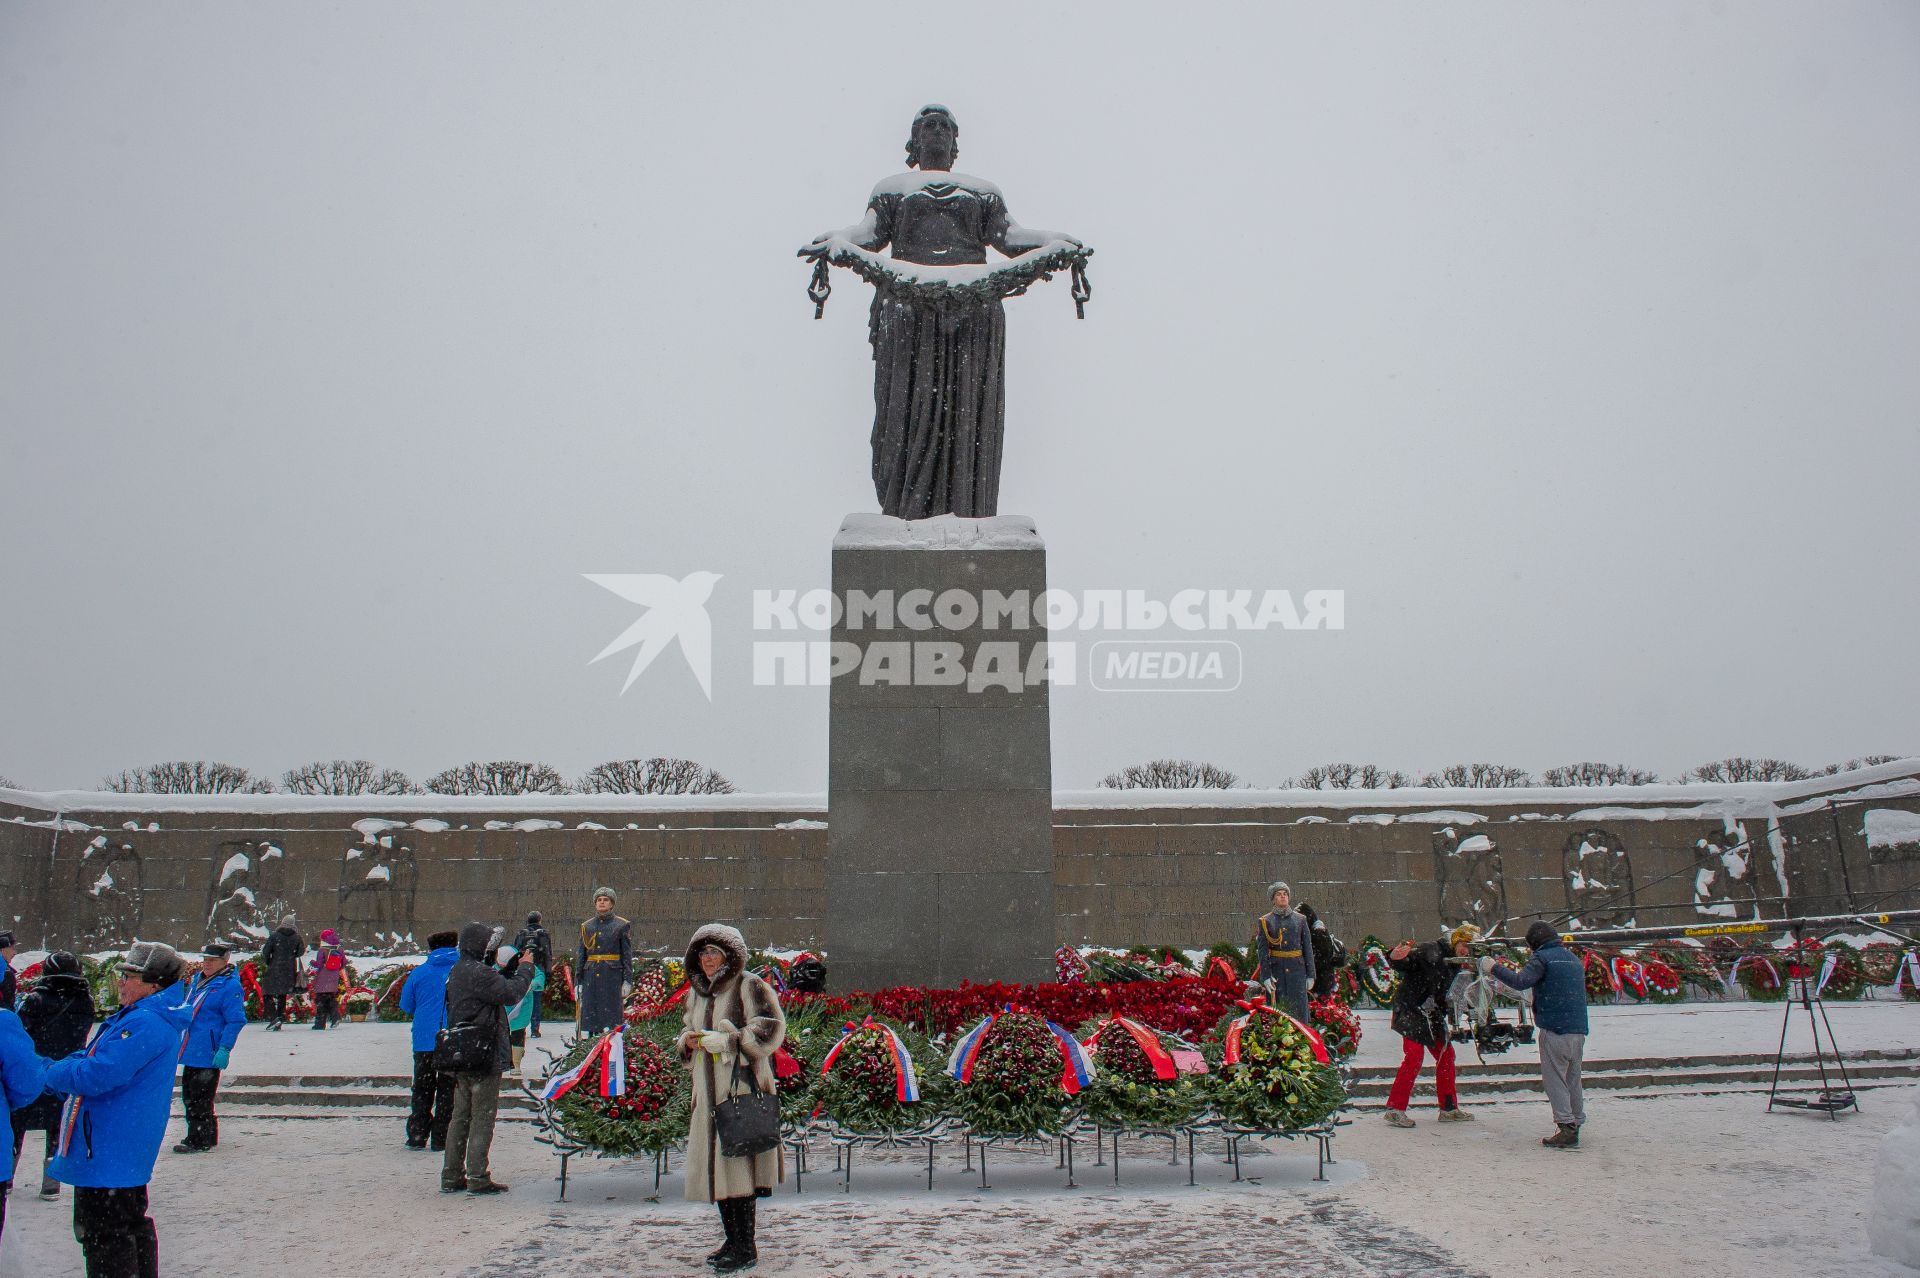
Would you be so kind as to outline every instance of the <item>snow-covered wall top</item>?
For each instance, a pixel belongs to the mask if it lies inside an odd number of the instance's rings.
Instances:
[[[1797,782],[1485,789],[1404,788],[1372,790],[1228,789],[1055,790],[1054,807],[1064,811],[1180,809],[1323,809],[1411,823],[1469,824],[1488,819],[1488,810],[1524,817],[1529,809],[1576,808],[1579,819],[1711,819],[1798,814],[1820,810],[1830,803],[1920,797],[1920,759],[1908,759]],[[826,812],[827,796],[816,792],[709,795],[308,796],[287,794],[163,795],[74,790],[41,792],[0,789],[0,803],[57,813],[349,813],[379,816],[423,813],[534,814],[757,812],[787,814]]]

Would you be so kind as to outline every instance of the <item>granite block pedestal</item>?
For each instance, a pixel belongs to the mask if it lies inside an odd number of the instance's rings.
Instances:
[[[842,613],[833,629],[836,658],[830,691],[828,900],[825,942],[833,989],[874,989],[903,984],[954,986],[964,980],[1038,981],[1051,978],[1054,922],[1049,689],[1045,678],[1027,681],[1044,660],[1045,624],[1037,606],[1045,585],[1045,548],[1030,519],[1008,516],[907,521],[880,515],[852,515],[833,543],[832,587]],[[997,600],[1016,604],[1012,613],[992,607]]]

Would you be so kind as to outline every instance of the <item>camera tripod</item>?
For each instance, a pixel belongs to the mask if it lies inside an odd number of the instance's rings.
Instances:
[[[1789,977],[1780,1041],[1776,1057],[1768,1107],[1770,1113],[1776,1106],[1824,1112],[1836,1123],[1840,1112],[1849,1109],[1859,1113],[1859,1105],[1817,987],[1817,978],[1810,973],[1804,959],[1804,924],[1791,928],[1799,957],[1799,977]],[[1822,1080],[1817,1091],[1782,1091],[1780,1076],[1787,1052],[1787,1037],[1796,1004],[1805,1010],[1814,1041],[1814,1058]],[[1828,1074],[1827,1054],[1830,1049],[1840,1083],[1839,1089],[1834,1089]],[[1823,1025],[1826,1031],[1824,1048],[1821,1033]]]

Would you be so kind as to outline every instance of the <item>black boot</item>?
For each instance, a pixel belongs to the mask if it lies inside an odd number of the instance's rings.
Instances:
[[[757,1250],[755,1242],[755,1221],[756,1197],[748,1196],[732,1200],[734,1215],[733,1242],[731,1252],[724,1252],[712,1265],[719,1272],[737,1272],[753,1268],[757,1262]]]
[[[728,1256],[735,1250],[737,1229],[735,1224],[734,1199],[721,1199],[716,1203],[722,1221],[725,1239],[720,1248],[708,1254],[705,1259],[710,1266],[714,1266],[724,1257]]]

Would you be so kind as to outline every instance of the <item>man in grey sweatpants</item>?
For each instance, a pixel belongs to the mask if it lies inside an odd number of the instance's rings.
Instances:
[[[1588,1028],[1585,973],[1580,960],[1562,945],[1559,935],[1546,922],[1534,922],[1524,937],[1533,954],[1526,965],[1517,971],[1496,963],[1491,972],[1502,984],[1517,990],[1534,989],[1533,1004],[1543,1081],[1557,1129],[1556,1134],[1541,1141],[1547,1148],[1577,1149],[1584,1116],[1581,1068]]]

